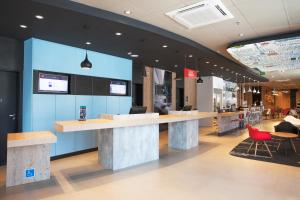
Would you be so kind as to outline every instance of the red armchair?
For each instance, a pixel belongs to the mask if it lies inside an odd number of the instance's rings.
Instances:
[[[250,146],[247,151],[248,154],[254,144],[255,146],[255,157],[257,154],[257,148],[259,144],[260,141],[262,141],[262,143],[266,148],[271,158],[272,156],[272,154],[267,145],[266,142],[267,141],[272,139],[270,133],[271,132],[263,131],[258,130],[260,129],[254,128],[249,124],[246,125],[246,126],[249,132],[249,135],[252,140],[252,142]]]

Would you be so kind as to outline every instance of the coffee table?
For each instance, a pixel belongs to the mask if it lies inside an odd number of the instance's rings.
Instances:
[[[283,132],[271,132],[271,135],[274,136],[279,137],[281,139],[277,148],[277,152],[278,151],[281,145],[282,141],[290,141],[288,142],[292,145],[291,146],[295,153],[297,152],[295,146],[293,142],[293,138],[294,139],[298,138],[298,135],[293,133]],[[285,148],[285,153],[286,151],[286,146]]]

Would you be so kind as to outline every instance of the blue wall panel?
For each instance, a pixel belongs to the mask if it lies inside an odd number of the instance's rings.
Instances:
[[[55,111],[55,96],[53,95],[38,94],[34,94],[33,97],[33,108],[32,117],[33,115],[32,121],[33,126],[32,130],[35,131],[50,131],[54,133]],[[56,155],[55,150],[55,144],[53,144],[51,148],[51,156],[52,156]]]
[[[31,131],[32,129],[32,97],[33,83],[32,78],[33,80],[32,63],[32,42],[33,41],[29,40],[25,42],[24,47],[24,59],[23,80],[23,106],[22,110],[23,108],[22,114],[23,112],[22,119],[23,119],[22,124],[23,131]]]
[[[107,99],[107,114],[119,114],[119,109],[120,105],[119,104],[119,98],[121,97],[115,96],[108,96]]]
[[[132,98],[130,97],[119,97],[119,106],[120,104],[119,110],[119,114],[129,114],[130,109],[132,105]]]
[[[73,120],[79,118],[79,107],[83,105],[87,106],[87,119],[97,118],[99,114],[106,113],[115,114],[128,113],[131,106],[131,97],[105,96],[89,96],[38,94],[33,94],[33,70],[41,70],[101,77],[111,78],[115,79],[132,80],[132,60],[121,58],[96,52],[88,51],[89,57],[94,67],[90,70],[84,70],[80,68],[80,64],[84,58],[86,50],[33,38],[24,42],[24,62],[23,85],[23,131],[29,131],[48,130],[54,132],[54,122],[60,120]],[[84,132],[62,133],[56,133],[58,140],[56,145],[53,145],[51,156],[58,155],[91,148],[96,147],[96,136],[95,131],[88,131]]]
[[[75,150],[78,151],[91,148],[96,147],[96,136],[95,132],[91,131],[85,131],[81,132],[76,132],[75,137]],[[93,97],[91,96],[85,96],[80,95],[76,96],[76,119],[79,119],[80,111],[80,106],[86,106],[87,118],[88,119],[92,119],[93,111],[92,112],[93,104]]]
[[[75,120],[76,115],[75,110],[75,96],[73,95],[56,95],[56,105],[55,109],[56,117],[56,121],[71,120]],[[64,133],[56,132],[57,137],[56,150],[56,154],[59,155],[74,152],[75,148],[75,135],[73,135],[77,133],[70,132]]]
[[[85,58],[85,50],[60,44],[55,43],[37,39],[33,39],[33,55],[34,59],[32,65],[34,69],[50,71],[69,73],[85,75],[112,78],[128,80],[132,80],[132,60],[117,57],[96,52],[88,51],[89,60],[93,63],[93,68],[89,70],[81,69],[80,64]]]
[[[92,114],[92,118],[99,118],[99,115],[107,113],[107,97],[105,96],[93,96],[93,101]]]

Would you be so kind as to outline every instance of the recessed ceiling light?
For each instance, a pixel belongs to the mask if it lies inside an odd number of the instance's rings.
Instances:
[[[27,27],[26,25],[22,24],[19,26],[24,29],[28,28]]]
[[[206,64],[209,64],[211,62],[207,61],[206,60]]]
[[[164,45],[161,47],[166,48],[168,47],[168,45]]]
[[[41,15],[35,15],[35,18],[39,19],[43,19],[45,18]]]
[[[131,52],[126,53],[129,55],[130,55],[133,53]]]
[[[154,61],[157,63],[160,61],[157,59]]]
[[[212,66],[216,66],[215,67],[219,65],[215,64]]]
[[[176,68],[179,66],[176,64],[173,66]]]
[[[234,73],[234,71],[231,71],[231,73]],[[237,73],[236,74],[237,76]]]
[[[244,33],[240,33],[239,36],[242,37],[244,36]]]
[[[224,66],[220,67],[222,69],[225,67],[222,67]]]
[[[133,54],[130,56],[135,58],[140,56],[136,54]]]
[[[191,54],[190,53],[189,58],[192,58],[194,56]]]
[[[115,35],[117,36],[121,36],[123,34],[120,32],[116,32]]]
[[[229,71],[228,67],[226,70],[227,71]]]
[[[88,41],[84,44],[88,45],[91,45],[91,42]]]
[[[129,15],[133,13],[129,10],[125,10],[124,13],[125,14]]]

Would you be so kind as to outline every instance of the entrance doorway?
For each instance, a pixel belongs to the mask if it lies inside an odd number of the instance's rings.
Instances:
[[[12,132],[16,132],[18,129],[18,118],[17,114],[18,108],[18,73],[12,72],[10,72],[0,71],[0,165],[5,165],[6,163],[7,145],[7,133]]]

